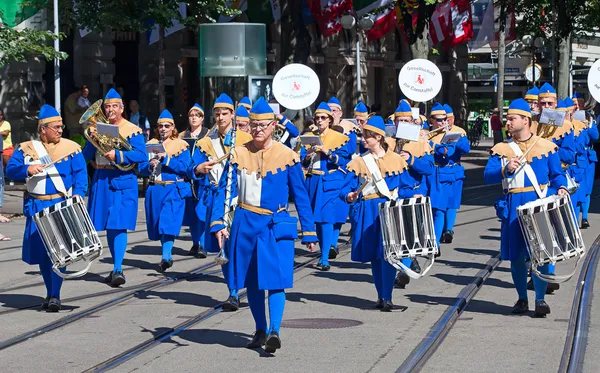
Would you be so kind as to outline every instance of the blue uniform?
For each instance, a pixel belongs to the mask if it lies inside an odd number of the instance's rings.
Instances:
[[[94,174],[89,194],[88,207],[91,219],[97,231],[106,230],[109,248],[114,261],[114,272],[121,272],[123,260],[127,244],[127,230],[135,230],[138,210],[138,180],[134,169],[127,171],[122,171],[111,165],[96,149],[88,140],[83,150],[84,157],[88,161],[92,160],[96,162],[96,170]],[[118,123],[120,135],[131,145],[132,149],[128,151],[116,151],[116,164],[123,165],[139,164],[147,161],[144,136],[140,128],[124,119]]]
[[[329,251],[334,242],[334,225],[341,219],[334,214],[334,210],[340,203],[338,197],[339,191],[343,184],[344,174],[341,170],[348,162],[351,154],[348,150],[349,137],[329,128],[326,133],[320,137],[323,144],[323,152],[319,152],[310,159],[307,159],[308,152],[306,148],[301,149],[300,156],[303,161],[308,163],[307,167],[306,184],[315,221],[321,249],[321,257],[320,264],[328,266]]]
[[[496,202],[497,216],[502,219],[501,232],[501,259],[510,260],[513,279],[520,299],[527,299],[526,283],[527,279],[527,270],[525,262],[528,256],[523,235],[518,221],[517,208],[526,203],[539,199],[528,177],[524,176],[521,186],[514,175],[509,175],[506,166],[510,159],[517,157],[506,141],[495,145],[492,149],[484,173],[485,183],[492,184],[504,182],[504,197]],[[560,187],[566,186],[565,172],[562,168],[557,146],[548,140],[540,139],[535,146],[527,155],[527,160],[534,172],[542,190],[548,189],[547,195],[555,194]],[[534,276],[533,277],[536,296],[536,301],[544,299],[547,283]],[[529,140],[522,142],[516,142],[523,154],[534,144],[538,137],[533,135]],[[549,273],[548,264],[539,269],[541,273]],[[513,180],[512,184],[508,184],[508,180]]]
[[[28,184],[29,195],[24,200],[24,214],[26,218],[26,222],[22,250],[22,261],[32,265],[38,264],[46,285],[47,297],[60,298],[60,291],[62,284],[62,278],[53,272],[51,262],[32,217],[41,210],[65,200],[65,196],[60,193],[45,171],[31,178]],[[73,195],[85,196],[88,185],[88,178],[85,160],[81,153],[81,147],[76,143],[67,139],[60,139],[59,144],[43,144],[51,160],[56,162],[55,167],[67,191],[71,190]],[[7,177],[13,180],[25,180],[29,178],[27,168],[33,164],[41,164],[39,157],[30,140],[21,144],[16,148],[13,155],[7,165],[6,171]],[[30,183],[34,179],[39,181],[34,188]]]
[[[187,142],[179,139],[172,139],[162,143],[166,151],[166,157],[162,160],[154,171],[156,175],[154,185],[149,185],[146,191],[145,205],[148,236],[150,240],[161,240],[162,246],[162,258],[167,261],[172,259],[171,253],[175,237],[179,236],[184,216],[181,212],[185,209],[186,200],[191,197],[191,185],[184,179],[191,163],[191,158]],[[140,173],[149,177],[152,172],[150,162],[146,161],[140,165]],[[153,139],[147,144],[157,144],[159,140]]]
[[[270,319],[270,331],[279,332],[285,298],[284,289],[293,287],[294,247],[294,239],[298,237],[297,219],[290,216],[286,208],[290,194],[292,194],[301,224],[303,242],[317,242],[310,203],[303,179],[303,173],[297,154],[283,144],[275,142],[266,150],[257,150],[250,142],[235,148],[231,162],[222,173],[211,212],[211,229],[213,233],[225,228],[224,217],[228,167],[232,167],[232,199],[237,198],[237,204],[230,231],[230,239],[226,241],[224,249],[230,261],[222,267],[229,287],[239,289],[246,287],[251,310],[256,322],[256,330],[267,330],[264,299],[265,295],[264,291],[269,289]],[[273,311],[272,306],[277,302],[277,311]]]
[[[401,150],[409,153],[409,158],[407,162],[408,166],[408,172],[411,179],[410,184],[412,188],[412,193],[409,193],[407,198],[410,198],[418,194],[425,196],[429,196],[429,191],[427,183],[427,177],[429,177],[435,172],[434,159],[431,148],[427,140],[422,135],[418,142],[410,141],[403,145]],[[398,140],[389,139],[388,143],[394,150],[396,147],[396,143]]]
[[[578,190],[571,196],[572,198],[577,219],[579,218],[579,214],[586,199],[588,178],[585,173],[590,169],[589,165],[590,161],[588,156],[587,145],[589,138],[587,125],[579,121],[573,121],[574,133],[575,155],[575,161],[567,168],[570,175],[579,185]]]
[[[281,142],[289,148],[292,148],[291,141],[291,140],[296,138],[300,135],[299,131],[293,123],[288,119],[284,116],[279,122],[280,124],[285,126],[285,130],[284,134],[281,139]]]
[[[440,143],[444,136],[445,132],[440,133],[431,139],[430,144],[433,150],[433,154],[436,167],[432,175],[428,177],[429,192],[434,216],[434,222],[436,237],[439,243],[442,233],[448,231],[452,231],[456,218],[457,211],[460,207],[462,194],[463,182],[465,178],[464,167],[460,164],[461,156],[470,152],[470,145],[465,131],[461,128],[457,126],[453,126],[450,132],[457,132],[461,133],[460,139],[456,143],[442,144]]]
[[[588,167],[585,173],[585,183],[580,187],[584,188],[585,197],[582,204],[582,219],[587,220],[590,203],[590,198],[593,188],[596,164],[598,160],[596,152],[593,147],[594,143],[599,139],[599,133],[597,123],[590,118],[591,124],[585,129],[585,135],[583,139],[585,143],[584,147],[587,154],[588,162]]]
[[[350,217],[352,228],[352,245],[351,260],[364,263],[371,262],[373,276],[379,299],[391,301],[393,286],[396,273],[396,269],[384,259],[384,253],[378,205],[389,200],[376,189],[375,184],[371,182],[363,190],[358,200],[351,204]],[[383,157],[375,160],[381,174],[384,179],[393,198],[410,198],[414,193],[413,180],[408,171],[408,165],[401,156],[395,153],[390,148]],[[371,179],[371,173],[367,167],[363,156],[354,158],[347,166],[348,172],[345,178],[343,187],[339,195],[340,199],[346,203],[348,194],[359,189],[366,179]]]

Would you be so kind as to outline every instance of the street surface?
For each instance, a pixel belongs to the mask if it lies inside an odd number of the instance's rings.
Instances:
[[[447,308],[455,303],[458,294],[499,250],[500,226],[492,205],[501,191],[499,186],[483,186],[483,168],[488,157],[482,146],[463,160],[468,177],[452,244],[442,244],[442,255],[428,274],[420,280],[413,280],[404,290],[394,289],[395,311],[385,314],[373,308],[376,298],[369,265],[350,262],[347,244],[328,272],[322,272],[309,265],[296,271],[294,288],[287,291],[287,300],[281,334],[282,348],[273,355],[243,348],[254,332],[254,323],[245,299],[240,310],[234,313],[217,312],[114,367],[115,372],[234,372],[238,371],[297,372],[395,372],[427,334]],[[227,291],[219,267],[212,267],[197,276],[136,294],[128,299],[69,324],[0,351],[0,364],[2,372],[81,372],[93,367],[204,312],[209,312],[227,298]],[[423,368],[423,372],[554,372],[558,369],[568,327],[577,275],[546,299],[553,312],[545,319],[533,319],[530,315],[514,316],[509,313],[517,298],[510,275],[509,263],[502,262],[476,295],[440,346]],[[17,217],[10,223],[0,225],[0,233],[12,237],[12,241],[0,243],[0,343],[60,319],[83,311],[127,293],[152,280],[176,277],[213,261],[213,257],[198,259],[185,255],[191,245],[189,233],[184,231],[174,247],[174,267],[164,275],[155,271],[160,258],[160,244],[147,239],[141,199],[137,230],[129,234],[129,245],[124,264],[127,283],[122,289],[111,289],[101,280],[112,268],[107,246],[101,259],[92,266],[91,273],[80,279],[65,281],[62,292],[63,310],[57,314],[43,312],[38,308],[19,309],[42,303],[45,289],[37,267],[27,265],[19,259],[25,219]],[[600,312],[592,312],[584,372],[600,372],[600,359],[594,352],[600,348]],[[583,230],[586,247],[590,247],[596,238],[600,221],[600,190],[597,182],[590,212],[591,229]],[[7,192],[3,213],[8,215],[22,211],[20,192]],[[296,262],[305,262],[310,254],[298,244]],[[571,268],[575,261],[568,261],[559,271]],[[340,240],[347,243],[349,225]],[[534,302],[534,293],[529,291],[530,308]]]

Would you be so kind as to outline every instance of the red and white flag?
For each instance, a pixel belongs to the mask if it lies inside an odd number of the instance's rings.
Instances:
[[[453,31],[452,24],[451,11],[450,0],[445,2],[437,5],[432,15],[429,26],[430,40],[430,45],[436,45],[443,42],[451,36]]]
[[[319,25],[321,33],[325,38],[333,35],[340,31],[342,28],[340,21],[341,16],[352,11],[352,0],[307,0],[309,8],[313,16]]]
[[[450,37],[444,43],[446,49],[448,49],[467,42],[473,37],[473,32],[472,13],[470,0],[450,0],[451,8],[452,25],[453,31]]]

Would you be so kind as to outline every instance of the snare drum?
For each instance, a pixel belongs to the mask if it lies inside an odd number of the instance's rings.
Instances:
[[[102,255],[102,245],[82,198],[75,196],[40,211],[32,216],[53,265],[53,270],[60,276],[66,279],[80,277],[86,274],[94,260]],[[78,262],[85,262],[87,267],[75,273],[62,273],[61,269]]]
[[[388,201],[379,205],[379,216],[381,224],[385,260],[398,269],[402,270],[412,278],[417,279],[426,274],[433,264],[434,258],[439,250],[435,234],[431,205],[429,197],[417,197],[398,200]],[[431,264],[419,273],[413,271],[402,264],[401,260],[405,258],[416,259],[417,256],[428,258]]]
[[[540,274],[536,267],[546,264],[553,264],[575,257],[580,258],[584,255],[585,247],[581,232],[577,223],[569,194],[562,196],[554,195],[530,202],[517,208],[518,217],[531,261],[532,271],[540,278],[548,282],[562,282],[568,280],[575,272],[577,265],[570,275],[561,276]]]

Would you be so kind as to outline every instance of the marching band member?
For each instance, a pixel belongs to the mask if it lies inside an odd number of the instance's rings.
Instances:
[[[361,132],[363,127],[366,123],[369,117],[369,113],[367,108],[365,104],[360,100],[356,106],[355,105],[354,111],[354,115],[358,128]],[[358,153],[361,154],[368,150],[364,147],[364,142],[360,141],[362,133],[357,131],[356,135],[358,143]]]
[[[27,264],[39,266],[46,288],[46,297],[41,308],[51,312],[58,312],[61,308],[60,294],[63,279],[52,270],[52,263],[32,217],[44,208],[52,206],[64,200],[71,195],[84,199],[88,185],[88,180],[86,164],[79,145],[71,140],[62,138],[64,126],[61,117],[55,108],[45,104],[40,110],[38,124],[39,141],[35,140],[24,142],[17,147],[7,165],[6,171],[7,177],[13,180],[25,180],[28,193],[24,201],[24,214],[27,218],[25,228],[22,249],[22,260]],[[51,162],[57,162],[52,165],[44,166]]]
[[[427,134],[423,129],[418,142],[399,139],[389,143],[400,155],[408,165],[408,179],[410,188],[404,192],[405,198],[410,198],[418,195],[423,196],[428,196],[428,188],[426,178],[433,174],[434,170],[434,161],[431,148],[427,140]],[[410,123],[414,122],[412,115],[412,110],[407,101],[402,100],[399,105],[394,114],[396,127],[401,122],[406,122]],[[398,287],[404,289],[406,285],[410,282],[410,277],[401,271],[399,271],[394,284]],[[404,265],[418,271],[419,267],[416,261],[413,262],[410,258],[402,259]]]
[[[105,282],[114,287],[125,284],[126,280],[122,269],[122,265],[127,245],[127,230],[135,230],[138,210],[138,185],[137,176],[134,169],[124,172],[112,164],[123,165],[139,164],[147,161],[144,136],[140,128],[126,120],[122,116],[124,108],[122,98],[114,89],[110,89],[105,97],[104,105],[110,124],[117,126],[119,133],[131,146],[133,150],[113,150],[105,154],[100,154],[89,140],[82,151],[86,161],[95,160],[96,168],[89,193],[88,208],[91,219],[97,231],[106,230],[108,244],[114,263],[113,271],[105,278]],[[90,127],[91,136],[96,137],[96,127]]]
[[[161,141],[154,139],[150,140],[148,144],[162,144],[166,152],[153,155],[150,160],[140,164],[140,173],[150,177],[150,184],[146,191],[145,200],[146,222],[149,239],[153,241],[161,240],[162,248],[162,259],[158,266],[159,272],[164,272],[173,265],[172,250],[176,236],[179,236],[184,216],[180,212],[185,209],[185,205],[191,194],[191,186],[184,178],[191,163],[191,159],[188,142],[178,138],[173,118],[168,110],[164,110],[159,117],[157,124],[156,135]]]
[[[527,273],[525,240],[518,221],[517,208],[525,203],[536,200],[547,194],[567,195],[565,173],[562,168],[557,146],[550,141],[538,138],[531,130],[531,110],[525,99],[516,99],[509,107],[507,118],[507,128],[513,139],[494,145],[484,172],[485,183],[491,184],[503,182],[504,198],[496,202],[497,216],[502,219],[501,232],[501,260],[510,260],[512,277],[519,297],[511,312],[518,314],[525,313],[529,310],[527,292]],[[533,275],[533,282],[535,290],[535,317],[544,317],[550,313],[550,308],[544,300],[547,283]],[[540,273],[549,274],[549,269],[547,264],[539,268]],[[528,175],[534,175],[534,181]],[[531,171],[526,170],[529,166]],[[522,160],[524,153],[526,157]]]
[[[281,114],[277,114],[276,117],[278,121],[279,125],[284,126],[285,128],[283,136],[281,137],[279,141],[291,149],[293,148],[292,143],[292,139],[297,139],[300,133],[296,126],[287,118]]]
[[[575,153],[574,162],[568,166],[566,170],[573,180],[579,184],[579,188],[571,197],[577,221],[579,221],[579,213],[586,198],[585,177],[585,173],[589,167],[589,162],[586,149],[587,137],[587,125],[580,121],[575,121],[573,117],[575,105],[572,99],[568,97],[564,100],[560,100],[556,109],[567,112],[565,120],[570,122],[573,127],[574,145]]]
[[[243,105],[239,105],[235,112],[236,124],[237,128],[241,131],[245,132],[246,133],[250,133],[250,129],[249,124],[250,120],[249,117],[249,113],[247,109]]]
[[[585,173],[585,183],[579,187],[585,189],[585,198],[582,204],[582,217],[581,228],[585,229],[589,228],[588,213],[591,199],[591,195],[594,183],[595,173],[595,164],[598,160],[596,152],[593,147],[593,144],[599,139],[599,133],[596,121],[591,116],[588,120],[587,128],[585,130],[585,144],[584,146],[587,153],[588,161],[588,167]],[[585,110],[585,101],[582,95],[576,92],[572,98],[576,105],[576,110]]]
[[[376,307],[385,312],[391,312],[393,308],[392,295],[396,273],[396,269],[384,259],[384,253],[378,205],[388,200],[411,197],[412,191],[411,177],[407,173],[408,166],[403,157],[395,153],[389,148],[385,138],[385,124],[383,118],[379,116],[373,116],[363,127],[363,140],[368,150],[364,155],[355,158],[347,165],[348,173],[344,181],[344,186],[339,194],[340,198],[351,205],[350,219],[352,226],[352,245],[351,260],[364,263],[370,262],[372,266],[372,273],[378,297]],[[356,191],[368,180],[368,184],[360,193]],[[374,182],[375,177],[382,181]]]
[[[536,85],[534,87],[526,92],[525,99],[528,103],[533,116],[534,116],[538,115],[540,111],[539,106],[538,96],[539,94],[539,89]]]
[[[209,222],[214,206],[214,198],[226,161],[223,156],[229,153],[232,140],[232,130],[234,110],[234,103],[228,95],[223,93],[216,99],[213,107],[217,131],[212,131],[205,137],[196,143],[196,148],[192,157],[192,164],[188,171],[188,176],[200,184],[202,199],[197,202],[196,209],[198,216],[204,216],[205,221]],[[229,296],[222,308],[227,311],[236,311],[239,307],[238,288],[229,288]],[[209,252],[219,252],[219,245],[214,236],[210,233],[210,223],[205,225],[205,249]],[[251,140],[251,135],[238,129],[236,134],[236,144],[243,144]],[[224,275],[227,280],[227,274],[224,267]],[[217,163],[218,158],[223,158]]]
[[[296,218],[290,216],[286,208],[290,193],[293,197],[302,228],[302,240],[312,252],[316,238],[310,204],[303,179],[303,173],[298,155],[286,146],[271,139],[276,125],[275,116],[270,106],[261,98],[253,106],[250,115],[253,140],[236,147],[227,167],[233,167],[233,177],[231,183],[232,197],[238,197],[238,203],[229,233],[223,222],[228,169],[222,173],[212,212],[212,229],[220,243],[224,239],[228,239],[224,244],[229,248],[229,261],[225,266],[229,267],[228,285],[233,288],[247,288],[248,301],[256,326],[254,337],[247,347],[253,349],[264,347],[266,352],[272,353],[281,347],[279,332],[285,304],[285,289],[293,287],[294,239],[298,237]],[[265,295],[268,289],[269,325],[266,318]]]
[[[430,114],[433,130],[439,131],[430,138],[430,145],[433,149],[436,168],[435,172],[431,175],[430,190],[431,203],[433,211],[436,236],[439,242],[446,243],[451,243],[453,239],[453,228],[456,218],[457,211],[461,203],[463,181],[465,177],[464,168],[460,163],[461,156],[470,152],[470,145],[465,132],[462,128],[453,125],[454,118],[448,117],[448,111],[441,104],[435,103]],[[460,133],[460,139],[456,142],[442,144],[441,141],[447,131]],[[446,126],[446,130],[438,130]]]
[[[192,247],[188,253],[199,258],[207,258],[207,253],[204,248],[205,234],[205,214],[200,216],[195,211],[196,199],[192,194],[189,198],[186,198],[184,217],[182,225],[189,227],[192,238]],[[189,128],[185,131],[179,134],[179,139],[192,139],[196,141],[206,136],[208,129],[203,125],[204,121],[204,110],[197,102],[188,112],[188,116]],[[196,182],[193,186],[197,198],[201,199],[200,193],[201,189]],[[192,154],[193,148],[190,152]]]
[[[349,138],[342,134],[329,128],[333,123],[333,113],[331,108],[324,101],[315,110],[315,122],[318,127],[319,135],[323,144],[311,148],[303,147],[300,151],[300,156],[307,171],[306,178],[306,183],[314,215],[321,251],[321,259],[316,266],[323,271],[330,270],[329,259],[330,248],[334,245],[334,224],[338,221],[332,210],[338,206],[338,193],[343,184],[344,173],[339,169],[346,164],[350,154],[347,149]]]
[[[332,111],[334,120],[331,128],[337,130],[345,135],[349,138],[346,148],[347,154],[343,163],[348,163],[351,159],[352,155],[356,152],[357,146],[357,128],[352,122],[342,119],[343,113],[340,101],[335,97],[331,97],[328,104]],[[338,254],[338,244],[340,232],[343,225],[347,221],[349,213],[349,207],[344,201],[336,200],[336,206],[332,208],[332,212],[335,216],[335,220],[333,226],[333,230],[332,245],[329,250],[329,259],[335,259]],[[340,171],[345,172],[344,167],[340,164]]]
[[[242,106],[248,111],[250,111],[252,107],[252,104],[250,99],[246,96],[245,96],[240,100],[238,105]]]

